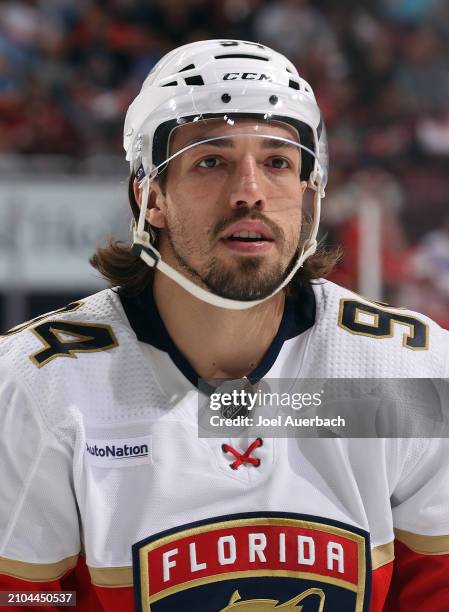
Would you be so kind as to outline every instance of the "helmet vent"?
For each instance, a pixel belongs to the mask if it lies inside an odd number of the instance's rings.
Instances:
[[[168,83],[166,83],[160,86],[162,87],[177,86],[178,84],[178,82],[176,81],[172,81]]]
[[[195,68],[195,66],[194,64],[190,64],[186,66],[179,70],[179,72],[181,72],[193,69]]]
[[[229,59],[233,58],[250,59],[254,59],[264,61],[269,61],[269,59],[264,57],[254,55],[246,54],[222,54],[224,55],[219,55],[215,56],[215,59]]]
[[[300,87],[299,83],[293,80],[289,80],[289,87],[294,89],[299,91]]]
[[[197,75],[195,76],[186,77],[185,79],[185,83],[188,85],[204,85],[204,83],[203,78],[199,75]]]

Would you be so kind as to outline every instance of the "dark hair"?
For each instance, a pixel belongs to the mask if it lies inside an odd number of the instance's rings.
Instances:
[[[137,256],[132,253],[131,245],[123,241],[110,239],[106,246],[97,248],[94,254],[89,260],[90,264],[106,279],[111,287],[120,286],[122,291],[129,295],[137,295],[152,281],[154,274],[154,269],[150,268]],[[287,287],[287,293],[293,295],[301,284],[325,277],[331,273],[342,254],[340,247],[330,248],[320,244],[315,254],[307,259]],[[134,195],[134,184],[135,174],[131,173],[129,180],[128,193],[129,201],[133,216],[137,222],[139,214],[139,207]],[[302,240],[307,236],[310,226],[310,217],[304,217],[302,227]],[[163,189],[166,177],[163,173],[158,179]],[[157,238],[155,245],[157,249]]]

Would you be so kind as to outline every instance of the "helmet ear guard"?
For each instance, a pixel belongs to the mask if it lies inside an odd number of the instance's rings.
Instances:
[[[289,283],[297,271],[316,250],[321,204],[327,180],[328,165],[326,132],[312,89],[298,74],[293,65],[282,55],[262,45],[241,41],[210,40],[189,44],[170,52],[155,66],[145,81],[139,94],[129,108],[125,121],[124,144],[128,160],[141,190],[141,205],[137,222],[133,222],[133,253],[138,256],[149,266],[160,270],[194,296],[212,305],[229,309],[247,309],[269,299]],[[241,301],[224,298],[203,289],[163,262],[156,246],[157,234],[146,219],[151,183],[166,167],[170,160],[182,153],[184,149],[170,156],[169,148],[170,137],[175,129],[186,124],[205,121],[209,119],[224,119],[224,126],[240,119],[252,119],[270,124],[281,122],[294,128],[299,137],[299,143],[294,143],[307,155],[302,155],[301,176],[314,191],[313,206],[313,219],[309,237],[304,243],[293,268],[289,274],[273,293],[260,300]]]

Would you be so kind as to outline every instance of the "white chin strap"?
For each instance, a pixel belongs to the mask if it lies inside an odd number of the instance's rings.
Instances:
[[[315,253],[317,246],[317,236],[321,210],[321,200],[322,194],[319,187],[315,192],[313,203],[313,217],[310,235],[305,242],[293,268],[280,285],[269,295],[259,300],[243,301],[221,297],[200,287],[163,261],[159,252],[151,243],[149,233],[144,230],[150,189],[150,180],[147,175],[142,181],[140,185],[142,192],[142,203],[138,223],[133,222],[133,254],[137,255],[150,267],[159,270],[196,298],[216,307],[233,310],[245,310],[258,305],[270,299],[288,284],[307,258]]]

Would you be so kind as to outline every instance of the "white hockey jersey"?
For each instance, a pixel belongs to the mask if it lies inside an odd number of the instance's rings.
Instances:
[[[0,586],[3,590],[72,589],[78,591],[78,610],[114,612],[136,610],[148,611],[291,610],[316,611],[449,610],[449,443],[445,438],[264,438],[261,446],[252,439],[198,438],[196,374],[166,332],[149,290],[132,299],[108,289],[11,330],[0,342],[0,470]],[[414,378],[447,379],[449,375],[449,334],[421,315],[372,303],[324,280],[304,288],[298,299],[288,298],[278,334],[250,379],[347,378]]]

